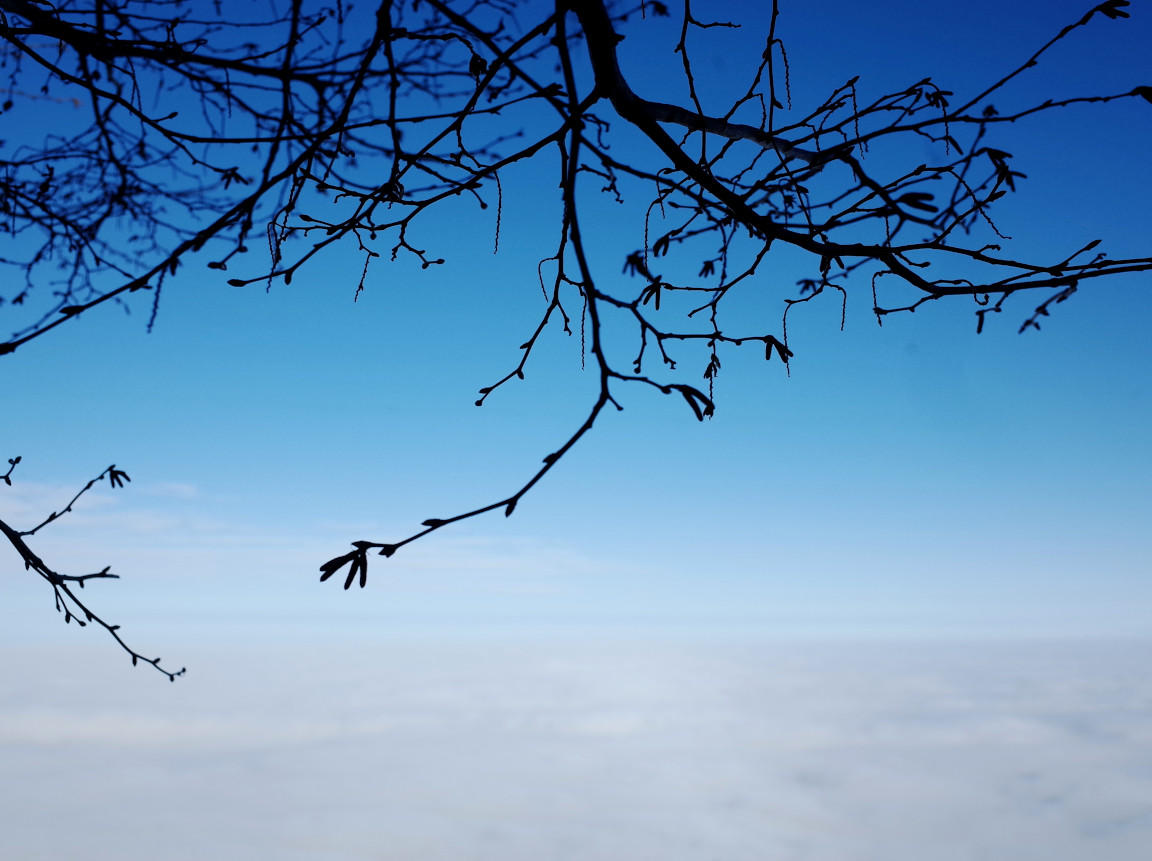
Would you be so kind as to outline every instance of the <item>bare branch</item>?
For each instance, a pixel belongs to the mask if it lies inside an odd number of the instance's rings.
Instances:
[[[346,569],[345,588],[367,582],[369,551],[385,556],[444,527],[496,510],[509,514],[627,391],[639,388],[671,395],[698,421],[715,414],[715,387],[730,349],[753,341],[789,369],[788,314],[819,295],[837,295],[845,325],[849,297],[863,292],[877,319],[966,296],[979,330],[1025,291],[1040,292],[1022,332],[1101,278],[1152,271],[1152,256],[1111,257],[1083,239],[1041,261],[1015,253],[999,201],[1023,191],[1024,161],[994,144],[998,129],[1072,107],[1103,111],[1128,98],[1152,102],[1152,88],[1138,83],[1123,92],[1060,93],[1001,113],[989,100],[1086,26],[1108,26],[1127,17],[1125,0],[1100,3],[975,95],[958,95],[930,77],[873,97],[859,76],[848,76],[826,96],[795,104],[778,0],[743,26],[764,28],[733,98],[717,104],[708,100],[693,59],[699,41],[718,39],[738,25],[723,7],[682,4],[676,45],[662,59],[684,97],[655,102],[634,92],[620,59],[645,44],[653,18],[672,15],[665,3],[641,2],[635,8],[594,0],[525,4],[502,0],[380,0],[362,8],[275,0],[261,13],[175,0],[78,0],[54,5],[28,0],[0,0],[0,63],[9,76],[4,113],[35,103],[39,122],[0,144],[0,313],[9,330],[0,357],[35,339],[65,337],[67,322],[108,304],[132,305],[144,294],[154,320],[164,284],[195,264],[238,288],[286,283],[320,271],[335,249],[354,255],[357,274],[343,295],[359,298],[380,266],[404,256],[424,269],[440,266],[453,247],[436,218],[455,204],[495,211],[492,248],[504,247],[505,208],[534,205],[549,194],[559,213],[550,238],[534,257],[543,300],[504,369],[479,389],[478,406],[532,373],[545,332],[580,333],[580,362],[597,381],[583,418],[508,495],[462,513],[428,520],[400,541],[361,540],[320,567],[323,581]],[[5,531],[27,565],[49,581],[66,616],[98,621],[68,590],[110,573],[58,575],[31,552],[25,540],[67,512],[96,480],[127,481],[113,466],[27,532]],[[588,248],[589,202],[605,194],[622,204],[619,231],[634,231],[619,261]],[[769,326],[732,312],[736,296],[776,302],[780,323]],[[529,162],[553,176],[547,189],[516,186],[507,179]],[[810,266],[785,289],[767,276],[781,257]],[[905,163],[909,151],[925,154],[921,163]]]

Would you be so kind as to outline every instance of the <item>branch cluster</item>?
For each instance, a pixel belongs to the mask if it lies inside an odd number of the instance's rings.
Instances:
[[[52,512],[36,526],[26,530],[18,530],[0,519],[0,532],[23,561],[25,569],[35,572],[52,588],[57,612],[61,613],[66,623],[76,622],[81,628],[90,623],[104,629],[129,656],[134,666],[141,662],[152,666],[172,681],[178,676],[185,674],[186,668],[172,672],[161,665],[161,658],[148,658],[128,645],[119,632],[120,626],[106,621],[92,610],[73,590],[73,586],[83,589],[88,580],[118,579],[119,575],[110,573],[110,565],[97,572],[84,574],[62,574],[52,568],[32,550],[26,540],[62,516],[72,511],[75,503],[98,483],[106,479],[112,488],[122,487],[131,480],[126,473],[112,465],[81,488],[62,509]],[[22,458],[16,457],[8,460],[8,471],[1,477],[8,487],[12,484],[11,476]]]
[[[794,105],[776,0],[765,11],[764,47],[736,100],[716,108],[701,99],[692,61],[695,40],[735,24],[705,19],[685,0],[679,14],[680,105],[646,98],[632,89],[619,60],[669,6],[651,1],[630,9],[598,0],[516,3],[506,0],[378,0],[364,8],[293,0],[215,10],[186,0],[0,0],[0,77],[11,117],[33,109],[56,119],[0,147],[0,266],[20,276],[0,297],[2,320],[26,316],[0,350],[8,353],[97,306],[152,290],[154,315],[163,281],[194,260],[240,287],[285,282],[337,245],[362,257],[358,296],[373,260],[407,256],[426,269],[444,262],[419,227],[453,200],[495,210],[497,248],[502,208],[532,202],[507,193],[501,178],[514,165],[537,163],[553,177],[561,215],[538,267],[544,306],[506,375],[481,388],[477,405],[526,374],[538,339],[552,327],[572,334],[578,316],[584,359],[600,382],[585,419],[512,494],[475,510],[424,521],[421,529],[395,542],[361,541],[320,568],[324,580],[346,569],[344,586],[366,582],[369,554],[384,555],[452,523],[498,509],[508,515],[630,386],[676,396],[699,421],[714,414],[713,386],[726,348],[755,343],[786,366],[793,357],[786,329],[788,310],[821,294],[867,283],[876,319],[950,297],[975,299],[978,329],[1016,293],[1040,290],[1045,296],[1023,330],[1095,278],[1152,269],[1152,257],[1111,260],[1093,240],[1047,261],[1015,259],[992,210],[1025,176],[1012,155],[991,143],[996,127],[1074,105],[1152,98],[1152,88],[1054,98],[1005,113],[993,104],[1011,82],[1079,28],[1126,17],[1127,0],[1101,2],[982,92],[964,98],[928,77],[891,93],[865,99],[859,77],[851,77],[815,105]],[[583,220],[593,202],[604,195],[647,203],[634,250],[608,267],[590,253]],[[767,330],[728,313],[732,297],[750,292],[780,302],[780,324]],[[767,261],[787,249],[809,261],[809,274],[785,288],[764,276]],[[703,367],[695,386],[676,373],[682,351]],[[909,141],[936,154],[931,162],[902,164]],[[41,574],[65,597],[68,584],[46,569]],[[632,333],[624,354],[608,329]]]

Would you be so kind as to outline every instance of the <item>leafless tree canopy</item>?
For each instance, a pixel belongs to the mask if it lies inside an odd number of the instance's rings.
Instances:
[[[997,126],[1076,103],[1152,98],[1152,88],[1061,96],[1007,114],[994,106],[1003,87],[1081,27],[1118,26],[1127,15],[1125,0],[1102,2],[1040,45],[1032,57],[982,92],[960,97],[927,77],[887,95],[867,99],[853,76],[818,104],[794,104],[775,0],[751,26],[763,30],[763,54],[744,73],[748,87],[733,104],[705,104],[693,78],[691,41],[736,23],[715,19],[724,4],[671,7],[662,2],[389,0],[358,6],[283,0],[254,4],[176,0],[0,0],[0,117],[40,116],[36,131],[6,132],[0,146],[0,283],[1,355],[39,338],[67,338],[67,321],[105,303],[150,303],[154,318],[166,283],[187,266],[207,266],[238,287],[289,282],[337,245],[361,256],[364,274],[406,256],[428,269],[442,262],[434,219],[449,199],[469,199],[498,218],[505,208],[529,205],[528,191],[501,184],[502,171],[538,159],[552,174],[562,207],[550,246],[539,249],[542,312],[504,375],[481,388],[477,405],[530,371],[535,345],[548,327],[583,333],[585,359],[600,385],[584,419],[512,493],[483,507],[426,523],[399,541],[364,540],[322,566],[322,580],[341,572],[345,587],[366,582],[369,555],[386,555],[448,524],[495,510],[508,513],[631,387],[650,387],[681,400],[699,420],[713,414],[712,385],[726,348],[753,343],[786,366],[793,355],[786,336],[787,309],[825,291],[858,291],[869,297],[877,318],[954,296],[974,304],[978,330],[1017,293],[1033,292],[1021,329],[1034,328],[1053,306],[1100,277],[1152,269],[1152,258],[1110,259],[1094,236],[1055,259],[1015,260],[1002,244],[994,203],[1015,191],[1021,168],[995,142]],[[680,20],[680,44],[662,58],[686,95],[678,105],[648,100],[632,89],[618,62],[658,16]],[[588,253],[581,216],[601,194],[644,200],[663,217],[619,226],[635,232],[635,252],[608,265]],[[769,290],[760,274],[775,254],[789,252],[808,258],[811,271],[780,302],[779,325],[767,332],[725,316],[731,295]],[[104,625],[136,660],[142,659],[71,588],[110,574],[63,575],[48,567],[26,541],[68,508],[29,530],[0,527],[23,561],[51,585],[64,618]],[[880,153],[909,139],[932,149],[936,160],[895,169]],[[634,336],[626,350],[603,334],[623,321]],[[693,367],[698,386],[673,373],[677,361]],[[99,477],[117,486],[127,477],[112,466]],[[645,145],[612,146],[622,135]]]

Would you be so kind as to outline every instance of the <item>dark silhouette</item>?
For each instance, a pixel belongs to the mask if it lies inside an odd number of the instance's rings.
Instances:
[[[928,78],[867,102],[853,77],[817,105],[792,105],[775,0],[756,24],[765,27],[764,54],[745,73],[750,85],[734,105],[702,105],[694,79],[687,34],[733,23],[702,21],[684,0],[680,42],[667,59],[669,79],[679,75],[688,97],[679,105],[647,100],[632,90],[617,61],[654,17],[673,14],[666,4],[649,0],[628,7],[603,0],[526,4],[503,0],[380,0],[364,9],[287,0],[255,7],[190,2],[0,0],[0,35],[8,114],[21,101],[60,111],[60,131],[0,144],[0,228],[9,239],[1,253],[0,310],[18,327],[0,347],[4,355],[39,337],[66,337],[63,323],[95,307],[147,292],[155,318],[165,283],[199,251],[237,287],[287,282],[338,242],[364,260],[357,294],[376,258],[410,256],[427,268],[444,262],[414,236],[442,201],[462,196],[496,212],[496,241],[502,207],[518,202],[499,176],[510,165],[542,157],[559,164],[555,177],[563,207],[552,246],[539,252],[546,307],[509,373],[481,389],[477,404],[525,373],[544,329],[578,330],[600,387],[583,420],[512,493],[474,510],[425,521],[412,535],[389,542],[364,540],[321,566],[322,581],[344,571],[344,587],[366,583],[369,554],[390,556],[403,546],[458,521],[499,509],[508,515],[631,384],[681,398],[698,421],[711,415],[721,350],[754,341],[786,365],[793,357],[785,326],[789,307],[855,282],[871,292],[876,318],[958,295],[976,303],[977,332],[1017,294],[1038,290],[1041,300],[1020,328],[1026,331],[1081,287],[1107,275],[1152,270],[1152,257],[1110,260],[1096,238],[1054,260],[1015,260],[1002,250],[992,208],[1022,177],[1012,156],[987,142],[998,126],[1074,104],[1152,98],[1152,88],[1060,98],[1002,115],[992,102],[1006,84],[1079,28],[1128,17],[1126,0],[1098,3],[983,92],[963,99]],[[588,197],[644,195],[677,226],[656,237],[636,223],[637,250],[604,271],[588,255],[580,224]],[[747,289],[774,250],[807,254],[812,271],[783,302],[780,330],[746,331],[723,317],[727,298]],[[24,541],[58,514],[28,532],[0,526],[26,564],[51,583],[64,618],[98,622],[137,660],[141,658],[70,589],[112,574],[58,575]],[[859,157],[891,139],[931,145],[937,158],[893,173]],[[676,344],[702,364],[706,391],[671,377]],[[631,321],[636,341],[623,357],[605,343],[604,326],[615,317]],[[648,146],[609,146],[623,130]],[[114,486],[127,476],[111,467],[100,475]],[[675,274],[655,273],[657,259]]]

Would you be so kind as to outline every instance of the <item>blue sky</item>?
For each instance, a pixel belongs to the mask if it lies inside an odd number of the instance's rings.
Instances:
[[[359,302],[352,302],[360,260],[335,256],[285,286],[234,288],[195,261],[165,288],[155,332],[145,333],[148,306],[96,312],[4,358],[4,455],[25,458],[0,504],[21,525],[67,500],[72,489],[113,461],[134,478],[125,490],[96,492],[81,509],[37,538],[39,553],[86,569],[111,564],[125,579],[96,587],[94,601],[139,641],[132,627],[178,615],[194,631],[253,614],[288,625],[381,619],[396,625],[611,624],[791,632],[1128,634],[1147,632],[1152,378],[1145,328],[1152,304],[1146,275],[1085,288],[1036,332],[1015,332],[1040,297],[1021,296],[977,338],[969,302],[943,303],[875,325],[866,283],[851,285],[844,333],[837,298],[802,307],[790,318],[791,378],[749,347],[723,355],[716,419],[697,425],[682,404],[637,390],[506,520],[497,514],[445,531],[374,565],[365,593],[316,583],[317,566],[354,540],[403,538],[429,516],[447,516],[509,493],[581,418],[595,381],[579,368],[579,340],[551,332],[526,380],[474,408],[475,391],[506,373],[541,309],[534,265],[551,247],[556,200],[530,191],[542,178],[531,166],[510,177],[498,256],[490,215],[459,208],[423,238],[448,264],[424,274],[405,262],[375,265]],[[888,3],[883,14],[852,3],[786,5],[779,26],[788,46],[794,102],[806,106],[857,72],[862,94],[876,94],[929,75],[959,95],[986,84],[1083,10],[1074,3],[993,4]],[[1101,236],[1113,257],[1146,250],[1152,108],[1137,99],[1092,110],[1074,110],[997,133],[1029,178],[998,216],[1022,255],[1053,256]],[[1009,92],[1015,99],[1126,89],[1147,81],[1148,8],[1135,3],[1131,21],[1097,20]],[[693,43],[705,93],[717,101],[743,86],[739,58],[763,37],[753,27]],[[626,39],[621,57],[643,95],[668,85],[659,63],[676,34],[666,26],[645,45]],[[614,278],[639,223],[595,200],[603,216],[601,277]],[[785,259],[765,276],[769,297],[750,300],[746,312],[774,321],[798,271]],[[35,613],[58,625],[38,582],[9,580],[20,631]],[[744,4],[731,17],[755,22],[757,4]]]

